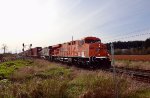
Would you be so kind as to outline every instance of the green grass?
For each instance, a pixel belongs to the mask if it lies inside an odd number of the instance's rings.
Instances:
[[[86,74],[81,74],[68,83],[68,87],[67,91],[70,98],[75,98],[79,97],[79,94],[81,97],[90,98],[110,98],[114,97],[114,85],[113,78],[108,76],[100,76],[96,73],[90,73]],[[119,78],[118,77],[118,81],[121,81],[118,84],[118,90],[120,91],[119,96],[122,96],[122,94],[125,90],[127,87],[127,81],[123,80],[125,79]]]
[[[11,61],[5,62],[0,64],[0,79],[7,78],[17,69],[21,68],[20,67],[32,65],[30,64],[34,63],[30,60],[24,60],[26,61],[22,60],[14,60],[16,61]]]
[[[62,67],[55,67],[57,68],[52,68],[46,71],[42,72],[38,74],[35,75],[38,76],[42,78],[50,77],[53,78],[58,78],[56,79],[61,78],[71,78],[71,69],[69,69]]]

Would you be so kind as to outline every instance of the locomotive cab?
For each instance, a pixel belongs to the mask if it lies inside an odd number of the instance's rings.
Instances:
[[[98,57],[99,57],[103,58],[101,57],[105,58],[109,56],[109,53],[108,55],[106,44],[105,46],[102,42],[101,44],[101,40],[99,38],[93,37],[86,37],[84,40],[85,44],[88,44],[89,50],[89,57],[93,56]]]
[[[89,62],[96,65],[102,63],[101,65],[105,66],[103,67],[109,66],[110,68],[110,62],[109,53],[108,53],[106,45],[103,44],[99,38],[93,37],[86,37],[84,40],[85,44],[89,45],[88,46],[88,52]]]

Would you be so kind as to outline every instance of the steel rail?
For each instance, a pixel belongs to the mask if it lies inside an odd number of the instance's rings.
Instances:
[[[124,74],[130,76],[130,77],[139,81],[150,83],[150,70],[134,69],[126,68],[124,68],[120,67],[122,68],[117,67],[115,68],[116,72],[116,73],[120,74]],[[113,72],[113,68],[109,68],[111,69],[107,69],[106,71]]]

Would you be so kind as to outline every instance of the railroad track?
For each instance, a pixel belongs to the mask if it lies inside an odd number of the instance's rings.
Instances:
[[[148,83],[150,83],[150,70],[144,70],[136,69],[122,68],[116,67],[115,70],[115,72],[119,74],[123,74],[127,75],[136,80]],[[114,68],[110,68],[109,70],[105,70],[107,71],[114,72]]]

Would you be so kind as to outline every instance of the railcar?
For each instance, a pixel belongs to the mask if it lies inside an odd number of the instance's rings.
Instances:
[[[41,57],[41,58],[48,59],[50,59],[51,52],[50,47],[52,46],[50,46],[42,48],[41,53],[40,51]]]
[[[36,48],[32,48],[27,50],[20,53],[18,54],[26,57],[40,58],[41,58],[41,55],[42,47],[34,47]]]
[[[36,58],[40,58],[41,57],[41,53],[40,52],[42,51],[42,47],[37,47],[30,49],[29,57],[30,56]]]

